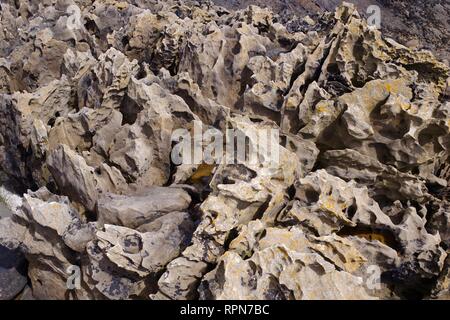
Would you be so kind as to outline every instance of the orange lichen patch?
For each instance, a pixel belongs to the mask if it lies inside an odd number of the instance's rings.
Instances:
[[[385,86],[388,92],[391,92],[392,88],[391,84],[390,83],[386,83]]]
[[[203,178],[212,176],[213,171],[215,167],[215,165],[212,165],[201,163],[197,169],[189,179],[191,183],[201,183]]]
[[[328,199],[326,200],[325,200],[323,205],[325,209],[327,209],[333,211],[335,210],[335,207],[334,202],[333,202]]]
[[[122,10],[127,8],[128,7],[128,3],[126,2],[119,2],[115,4],[117,8],[117,9]]]
[[[329,110],[326,104],[325,103],[321,103],[319,102],[316,107],[316,111],[319,113],[324,113],[329,111]]]
[[[407,103],[400,103],[400,107],[405,111],[409,110],[411,108],[411,104]]]
[[[371,241],[373,240],[377,240],[385,244],[387,243],[385,236],[381,234],[371,233],[358,233],[357,236],[364,238]]]
[[[397,80],[390,81],[388,80],[389,81],[385,83],[385,87],[388,92],[394,94],[398,94],[403,90],[402,83]]]
[[[295,108],[298,104],[297,105],[296,100],[295,98],[291,96],[292,97],[288,97],[285,104],[287,109],[295,109]]]
[[[84,206],[82,204],[75,201],[72,201],[71,204],[77,211],[77,212],[81,214],[79,215],[84,215],[86,214],[86,210]]]
[[[377,230],[373,230],[369,228],[359,227],[353,227],[355,228],[347,227],[342,228],[337,234],[343,237],[350,236],[354,236],[363,238],[370,241],[374,241],[377,240],[382,243],[394,249],[396,249],[398,246],[397,242],[393,234],[388,231]]]
[[[88,211],[81,203],[75,201],[71,201],[70,203],[71,205],[81,216],[89,219],[92,215],[93,213]]]
[[[324,199],[322,204],[323,208],[333,212],[339,211],[340,212],[346,209],[347,205],[344,203],[340,203],[335,200],[332,196],[328,196],[328,197]]]

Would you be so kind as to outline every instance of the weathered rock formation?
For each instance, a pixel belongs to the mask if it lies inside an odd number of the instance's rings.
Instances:
[[[347,2],[355,4],[362,17],[370,18],[375,13],[374,6],[380,8],[380,27],[384,35],[393,38],[398,42],[412,48],[429,49],[441,59],[450,63],[450,50],[447,44],[450,40],[450,22],[447,18],[450,14],[450,3],[446,0],[430,0],[426,1],[406,0],[348,0]],[[291,30],[301,30],[311,24],[320,23],[320,15],[327,11],[334,11],[344,0],[274,0],[270,1],[260,0],[213,0],[214,3],[232,10],[243,9],[250,5],[258,5],[262,7],[270,7]]]
[[[0,167],[25,192],[11,217],[0,219],[0,245],[23,255],[33,297],[39,299],[362,299],[445,298],[449,296],[450,201],[449,197],[450,105],[446,91],[450,69],[429,52],[414,50],[385,37],[362,19],[353,5],[345,4],[320,16],[320,22],[296,32],[287,27],[269,10],[253,6],[233,12],[204,1],[114,1],[2,1],[0,14],[5,27],[0,33]],[[258,159],[267,160],[267,151],[251,133],[265,128],[279,132],[276,145],[277,161],[222,161],[235,154],[234,148],[216,156],[216,164],[197,162],[179,164],[173,162],[174,132],[182,128],[194,137],[200,122],[203,130],[225,134],[228,129],[243,135]],[[1,291],[3,272],[0,267],[0,297],[13,298],[20,292],[4,295]]]

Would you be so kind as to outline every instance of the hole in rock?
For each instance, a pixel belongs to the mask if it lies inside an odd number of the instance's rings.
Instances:
[[[377,240],[382,243],[390,247],[398,252],[402,251],[401,247],[398,242],[394,235],[388,230],[383,230],[365,226],[358,226],[354,227],[345,226],[341,230],[337,232],[337,235],[344,237],[350,236],[354,236],[363,238],[370,241],[374,241]]]
[[[126,94],[123,99],[120,106],[120,109],[119,109],[123,116],[122,123],[122,125],[126,124],[130,124],[130,125],[134,124],[137,118],[137,116],[143,109],[143,107],[138,105],[133,99],[129,98],[127,94]]]

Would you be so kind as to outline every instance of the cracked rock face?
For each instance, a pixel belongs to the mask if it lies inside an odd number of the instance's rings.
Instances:
[[[450,51],[447,44],[450,34],[448,17],[450,13],[450,6],[447,0],[432,0],[425,2],[419,2],[412,0],[392,0],[388,1],[378,0],[350,0],[346,2],[353,3],[364,17],[368,18],[375,12],[372,6],[377,5],[381,14],[380,27],[384,35],[394,39],[400,43],[412,48],[424,48],[432,51],[440,58],[450,63]],[[304,30],[315,24],[320,22],[320,14],[326,11],[332,11],[343,2],[338,0],[276,0],[268,2],[261,0],[213,0],[213,2],[229,9],[242,9],[250,5],[268,6],[275,12],[279,14],[280,19],[285,23],[290,30]]]
[[[206,1],[55,1],[2,1],[0,14],[5,27],[0,36],[0,168],[17,187],[18,196],[4,199],[14,213],[0,220],[0,248],[12,256],[7,268],[0,265],[0,299],[14,299],[25,286],[22,296],[40,299],[389,299],[428,298],[445,299],[449,297],[450,193],[450,103],[447,92],[450,69],[429,52],[406,48],[368,25],[353,5],[345,4],[319,16],[319,23],[295,30],[269,10],[253,6],[232,12]],[[216,162],[194,161],[179,164],[172,158],[177,146],[172,135],[181,129],[203,148],[209,143],[195,140],[198,134],[234,132],[242,136],[259,161],[223,161],[238,154],[234,147],[214,156]],[[253,133],[268,129],[277,132],[275,144],[265,148]],[[277,155],[275,162],[269,160],[268,150]]]

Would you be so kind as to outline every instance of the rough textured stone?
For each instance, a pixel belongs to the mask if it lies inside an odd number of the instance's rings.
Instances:
[[[449,67],[413,41],[406,47],[385,36],[364,19],[352,4],[342,4],[333,11],[305,17],[279,17],[266,8],[252,6],[231,12],[208,1],[62,1],[6,0],[1,3],[0,60],[0,167],[8,181],[0,190],[11,215],[0,219],[0,247],[18,254],[17,263],[24,261],[26,278],[11,267],[0,269],[0,297],[48,299],[363,299],[448,298],[449,271],[450,105],[448,91]],[[210,151],[206,133],[226,134],[223,153],[214,154],[214,164],[203,158],[180,164],[171,157],[176,150],[184,157],[190,150],[179,150],[174,134],[180,129],[192,138],[190,144]],[[226,147],[229,131],[244,139],[246,151],[255,151],[255,160],[239,158],[239,146]],[[273,129],[276,140],[265,146],[254,133]],[[78,5],[82,23],[74,27],[68,5]],[[78,270],[80,287],[69,284]],[[437,14],[445,13],[448,7],[435,7]],[[401,1],[383,6],[395,8]]]
[[[176,211],[181,211],[187,209],[192,199],[187,192],[182,189],[173,187],[168,188],[162,187],[149,187],[131,195],[124,195],[106,194],[99,199],[98,208],[98,220],[100,224],[111,224],[123,226],[135,229],[144,224],[148,223],[165,214]]]
[[[23,289],[27,282],[26,273],[26,261],[21,252],[17,249],[13,251],[3,246],[0,246],[0,300],[9,300],[15,298]]]

